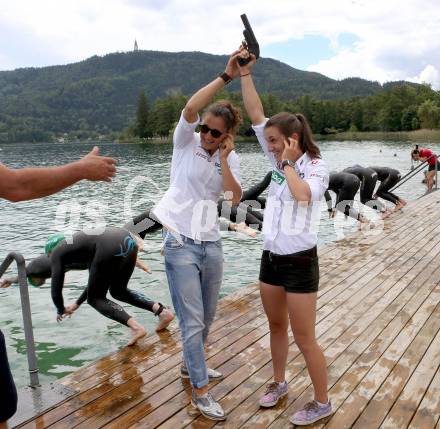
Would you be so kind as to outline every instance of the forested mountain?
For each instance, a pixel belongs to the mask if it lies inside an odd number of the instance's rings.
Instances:
[[[29,68],[0,72],[0,141],[29,141],[50,139],[53,135],[75,132],[79,136],[94,136],[121,131],[133,122],[139,93],[144,90],[149,103],[153,103],[156,99],[176,94],[189,95],[224,70],[228,56],[213,55],[197,52],[174,53],[147,51],[115,53],[101,57],[95,56],[84,61],[68,65],[39,68]],[[376,94],[384,88],[378,83],[356,78],[351,78],[337,81],[316,73],[298,70],[273,59],[261,58],[255,67],[254,78],[259,92],[272,94],[283,100],[292,100],[306,95],[316,99],[346,99]],[[239,91],[239,83],[234,81],[227,90]]]

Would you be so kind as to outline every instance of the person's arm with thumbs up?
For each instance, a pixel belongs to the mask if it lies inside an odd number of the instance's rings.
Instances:
[[[15,202],[39,198],[53,194],[81,180],[102,181],[110,182],[116,171],[116,161],[112,158],[100,156],[98,147],[94,147],[92,151],[79,160],[62,166],[42,168],[33,168],[11,169],[0,163],[0,198],[4,198],[10,201]]]

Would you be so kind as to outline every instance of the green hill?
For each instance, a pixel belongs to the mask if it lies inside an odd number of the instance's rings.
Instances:
[[[144,89],[150,103],[157,98],[176,93],[189,95],[223,71],[228,57],[197,52],[185,52],[175,53],[148,51],[114,53],[101,57],[95,56],[84,61],[68,65],[39,68],[29,68],[0,72],[0,141],[44,140],[55,134],[61,134],[73,130],[96,135],[119,131],[127,127],[133,119],[139,90]],[[305,94],[320,99],[343,99],[373,95],[384,89],[379,83],[356,78],[351,78],[337,81],[316,73],[298,70],[273,59],[261,58],[255,67],[254,78],[259,91],[272,93],[283,99],[294,99]],[[228,89],[232,91],[239,91],[239,82],[233,82]]]

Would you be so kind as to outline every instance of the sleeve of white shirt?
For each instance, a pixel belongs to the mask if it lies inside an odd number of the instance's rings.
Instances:
[[[179,148],[183,148],[190,144],[194,141],[194,136],[195,130],[197,126],[200,122],[200,118],[201,117],[197,116],[197,120],[193,123],[187,122],[183,115],[183,112],[182,112],[178,123],[175,129],[173,136],[173,141],[174,147]]]
[[[229,155],[227,161],[232,174],[235,179],[240,186],[241,186],[240,162],[241,161],[239,157],[235,151],[232,151]]]
[[[320,201],[328,187],[329,181],[329,173],[328,168],[326,164],[323,160],[317,158],[309,161],[306,167],[306,176],[304,179],[309,185],[311,192],[311,201]]]
[[[255,133],[259,143],[262,148],[263,151],[271,163],[273,167],[277,167],[277,163],[275,158],[273,154],[268,151],[268,147],[267,142],[264,135],[264,128],[269,118],[265,118],[264,122],[258,125],[252,126],[253,129]]]

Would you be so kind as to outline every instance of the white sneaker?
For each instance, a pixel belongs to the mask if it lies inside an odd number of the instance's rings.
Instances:
[[[226,420],[226,413],[218,402],[214,400],[212,396],[209,392],[201,396],[197,396],[193,390],[191,401],[192,406],[196,408],[200,411],[202,415],[209,419],[213,420],[220,421]]]

